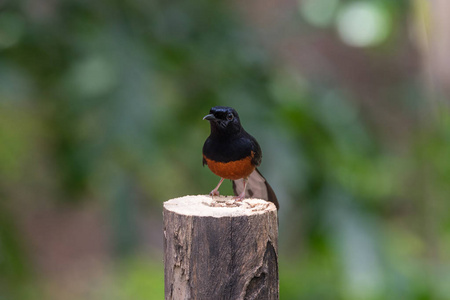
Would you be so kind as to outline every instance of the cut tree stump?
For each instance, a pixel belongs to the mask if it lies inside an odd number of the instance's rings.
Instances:
[[[272,203],[257,199],[246,199],[241,202],[236,202],[230,197],[217,196],[213,199],[208,196],[187,196],[170,200],[164,203],[165,299],[176,300],[190,299],[207,300],[220,300],[224,299],[235,300],[259,299],[266,300],[279,299],[278,254],[278,225],[276,208]]]

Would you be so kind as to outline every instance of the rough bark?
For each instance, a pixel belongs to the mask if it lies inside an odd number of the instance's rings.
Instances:
[[[220,299],[263,299],[267,300],[279,299],[278,256],[277,236],[278,232],[277,211],[274,205],[263,200],[251,199],[238,203],[224,197],[214,197],[214,201],[208,196],[187,196],[181,198],[173,199],[164,203],[165,295],[165,299],[197,299],[201,300]]]

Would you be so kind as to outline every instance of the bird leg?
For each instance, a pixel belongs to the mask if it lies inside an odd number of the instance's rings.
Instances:
[[[221,179],[216,187],[211,191],[209,195],[212,196],[219,196],[220,194],[218,190],[224,180],[224,178],[221,178]]]
[[[245,197],[246,190],[246,186],[248,181],[248,177],[244,178],[243,179],[243,190],[239,195],[234,197],[233,199],[236,201],[242,201]]]

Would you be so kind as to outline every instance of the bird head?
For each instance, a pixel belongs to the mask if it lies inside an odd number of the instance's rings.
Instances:
[[[209,120],[211,127],[211,134],[232,134],[239,133],[242,129],[238,113],[237,114],[236,110],[230,107],[219,106],[215,106],[210,110],[209,114],[204,117],[203,120]]]

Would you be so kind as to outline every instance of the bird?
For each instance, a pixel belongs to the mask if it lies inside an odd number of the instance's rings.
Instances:
[[[241,201],[247,197],[251,197],[263,199],[274,203],[277,209],[279,209],[279,204],[276,196],[272,188],[257,168],[261,164],[262,156],[262,151],[260,146],[255,138],[244,130],[241,124],[239,116],[236,110],[230,107],[220,106],[215,106],[210,109],[209,113],[202,119],[210,122],[210,134],[204,143],[202,151],[203,157],[203,166],[207,165],[212,172],[221,178],[217,186],[210,192],[209,196],[218,196],[220,187],[225,178],[233,181],[233,189],[236,201]]]

